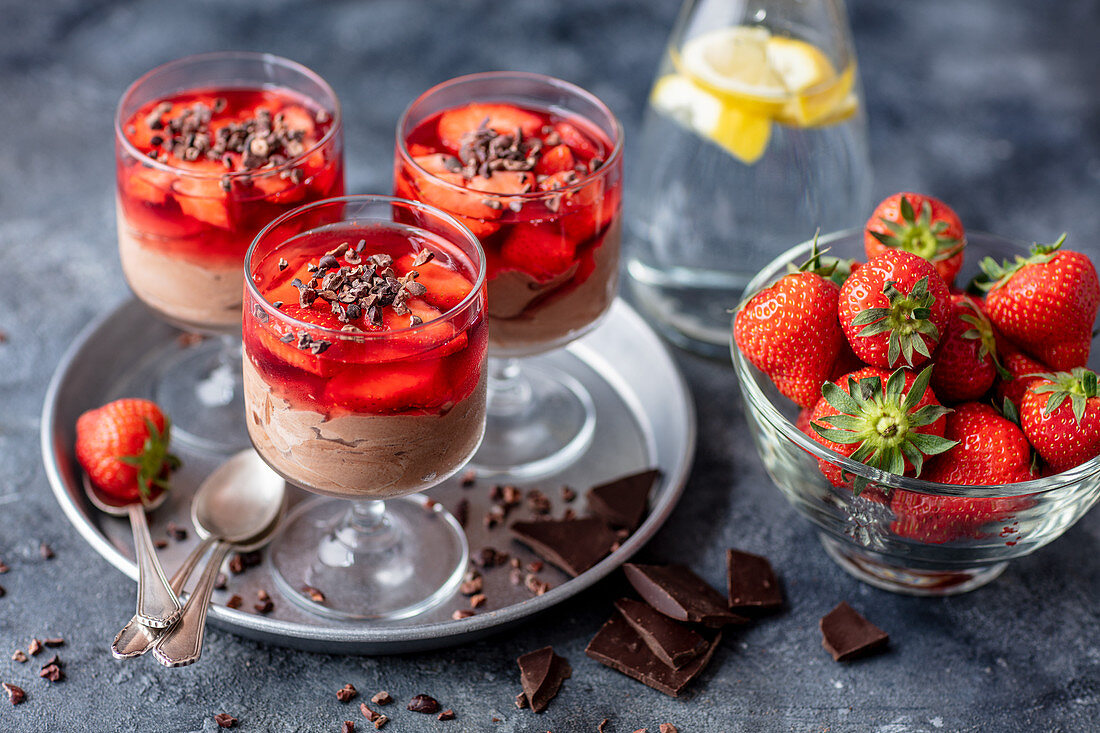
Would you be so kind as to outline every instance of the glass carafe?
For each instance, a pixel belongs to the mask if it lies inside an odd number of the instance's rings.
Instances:
[[[820,231],[827,232],[861,224],[869,213],[871,177],[863,102],[846,14],[841,0],[686,0],[651,90],[635,161],[626,179],[627,269],[631,297],[669,339],[703,353],[722,354],[729,343],[730,314],[750,278],[780,252]]]

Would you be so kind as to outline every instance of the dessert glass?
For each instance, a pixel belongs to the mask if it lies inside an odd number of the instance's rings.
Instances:
[[[891,591],[916,595],[951,595],[975,589],[1001,575],[1010,559],[1026,555],[1059,537],[1100,499],[1100,456],[1061,474],[1004,486],[953,486],[885,473],[844,457],[806,436],[794,425],[799,408],[780,394],[771,381],[742,355],[735,343],[732,352],[752,437],[769,475],[795,508],[817,526],[822,544],[831,558],[847,571],[866,583]],[[997,520],[978,526],[954,526],[949,518],[900,513],[891,508],[892,499],[904,491],[909,505],[934,506],[938,498],[964,496],[990,502],[997,510]],[[990,234],[969,232],[964,274],[968,280],[982,258],[1009,259],[1028,250],[1023,244]],[[812,246],[808,241],[779,256],[753,279],[746,290],[746,300],[787,272],[787,263],[805,261]],[[833,256],[864,258],[862,230],[850,230],[819,238],[819,245]],[[857,498],[849,488],[832,486],[819,469],[819,462],[831,464],[850,474],[866,477],[871,483]],[[1089,367],[1096,370],[1100,352],[1095,336]]]
[[[597,97],[572,84],[542,75],[516,72],[490,72],[455,78],[426,91],[405,110],[396,127],[395,194],[443,208],[468,226],[481,241],[487,257],[490,335],[489,406],[485,441],[471,464],[481,474],[528,478],[551,473],[573,463],[586,450],[594,434],[596,416],[591,397],[580,383],[553,366],[553,361],[522,359],[559,349],[593,328],[606,312],[617,292],[621,226],[622,130],[614,115]],[[495,170],[478,164],[479,154],[504,150],[510,140],[514,160]],[[499,118],[508,133],[483,124],[479,110],[503,108],[506,119],[522,123],[516,128]]]
[[[157,67],[133,83],[123,94],[115,116],[116,202],[120,258],[125,276],[134,294],[163,319],[193,335],[180,339],[180,350],[149,364],[155,399],[173,419],[174,437],[201,448],[225,452],[246,445],[240,371],[242,262],[249,243],[268,222],[304,203],[344,193],[342,125],[339,104],[331,87],[312,71],[289,60],[267,54],[231,52],[191,56]]]
[[[348,619],[390,619],[410,617],[451,596],[461,581],[469,555],[465,535],[457,521],[436,502],[412,495],[444,481],[468,461],[481,441],[485,423],[487,334],[484,256],[476,238],[451,216],[423,204],[384,196],[350,196],[313,203],[278,218],[260,232],[245,257],[244,380],[248,434],[261,457],[288,481],[322,497],[305,502],[291,514],[269,552],[274,574],[284,593],[313,612]]]

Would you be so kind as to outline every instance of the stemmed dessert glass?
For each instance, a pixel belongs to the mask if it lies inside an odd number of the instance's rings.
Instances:
[[[149,371],[155,399],[173,420],[173,437],[200,448],[227,453],[247,444],[239,367],[243,254],[258,231],[272,219],[306,202],[344,193],[342,126],[339,103],[331,87],[315,73],[297,63],[268,54],[228,52],[190,56],[157,67],[133,83],[122,96],[115,118],[118,235],[121,264],[132,291],[161,318],[195,336],[180,338],[180,349],[139,366]]]
[[[309,204],[273,221],[257,235],[245,258],[244,379],[247,430],[259,455],[290,483],[323,496],[303,503],[289,516],[268,557],[282,591],[312,612],[347,619],[397,619],[416,615],[453,594],[465,570],[469,552],[462,527],[440,505],[416,494],[445,480],[466,463],[480,444],[485,424],[488,335],[484,255],[476,238],[450,215],[423,204],[385,196],[349,196]]]
[[[396,134],[394,194],[440,207],[454,215],[480,238],[488,263],[490,350],[489,404],[485,441],[470,465],[480,474],[528,478],[551,474],[575,462],[590,445],[597,421],[593,401],[583,385],[548,360],[532,358],[560,348],[594,328],[615,298],[618,281],[623,130],[609,108],[589,92],[559,79],[533,73],[489,72],[456,78],[437,85],[412,102],[399,119]]]

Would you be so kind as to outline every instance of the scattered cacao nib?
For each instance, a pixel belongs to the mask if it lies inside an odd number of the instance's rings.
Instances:
[[[510,572],[509,579],[512,585],[519,585],[523,582],[524,574],[521,570],[517,568],[513,568]]]
[[[4,574],[10,571],[10,567],[0,560],[0,574]]]
[[[467,609],[456,609],[452,614],[452,620],[462,620],[476,615],[474,611]]]
[[[43,647],[40,641],[36,638],[32,638],[29,644],[28,648],[28,652],[31,656],[35,656],[40,653]]]
[[[46,560],[50,560],[55,558],[55,553],[50,545],[45,542],[41,543],[39,548],[41,557]]]
[[[543,568],[545,564],[541,561],[533,561],[527,564],[527,570],[531,573],[539,573]]]
[[[168,542],[162,539],[154,540],[154,547],[159,550],[160,549],[164,549],[168,547]]]
[[[518,557],[511,557],[508,563],[511,568],[517,569],[521,568],[522,563]]]
[[[177,336],[176,340],[180,347],[184,348],[188,348],[202,342],[206,337],[204,334],[192,332],[183,332]]]
[[[527,697],[525,692],[521,691],[515,697],[515,706],[519,709],[524,709],[528,707],[528,702]]]
[[[504,507],[509,508],[513,507],[519,504],[522,499],[522,495],[519,489],[513,485],[506,485],[502,488],[501,497],[501,501]]]
[[[427,249],[422,249],[415,256],[412,263],[412,267],[418,267],[428,263],[435,257],[434,252]]]
[[[503,506],[499,505],[493,505],[483,518],[483,524],[487,529],[491,529],[502,523],[506,517],[506,512]]]
[[[14,706],[20,704],[26,700],[26,693],[22,688],[10,683],[5,682],[1,685],[8,695],[10,703]]]
[[[186,540],[188,536],[188,532],[185,527],[178,525],[174,522],[170,521],[166,527],[166,531],[169,537],[177,541],[182,541]]]
[[[388,705],[393,702],[393,698],[388,691],[383,690],[378,692],[372,696],[371,701],[378,705]]]
[[[562,520],[571,520],[576,518],[576,512],[571,508],[566,508],[562,516]],[[613,551],[618,547],[613,546]]]
[[[262,561],[262,556],[260,552],[256,551],[242,553],[235,553],[230,562],[229,569],[234,574],[239,574],[250,568],[260,565]]]
[[[419,694],[414,696],[407,706],[406,710],[427,714],[433,714],[439,711],[440,706],[437,700],[426,694]]]
[[[12,656],[12,660],[20,663],[24,663],[28,661],[27,655],[20,649],[16,649]]]
[[[350,721],[343,721],[341,729],[341,733],[355,733],[355,727],[354,722]]]
[[[659,733],[678,733],[678,729],[674,725],[667,723],[663,723],[659,725]]]
[[[490,545],[481,549],[478,553],[473,556],[472,561],[477,567],[488,568],[496,567],[505,564],[509,559],[509,554],[497,550]]]
[[[6,595],[6,591],[2,585],[0,585],[0,598],[2,598]]]
[[[470,505],[468,500],[464,498],[459,501],[455,508],[454,515],[460,526],[464,528],[466,527],[469,519],[469,509]]]
[[[0,344],[5,344],[8,340],[8,336],[6,332],[1,330],[0,331]]]
[[[216,590],[225,590],[227,586],[228,581],[228,577],[223,573],[218,573],[215,579],[214,588]]]
[[[54,637],[50,638],[47,638],[42,641],[45,646],[53,648],[63,646],[65,643],[64,639],[60,637]]]
[[[239,720],[227,713],[220,713],[215,715],[214,716],[214,722],[220,727],[224,729],[233,728],[237,726]]]
[[[269,613],[275,608],[272,600],[269,598],[253,605],[255,612],[265,615]]]
[[[42,667],[39,673],[39,676],[53,682],[59,682],[64,680],[64,673],[59,663],[52,661],[51,662]]]
[[[528,574],[525,579],[524,586],[532,593],[536,596],[540,596],[546,593],[551,587],[549,583],[541,580],[532,574]]]
[[[474,609],[478,608],[485,604],[487,599],[486,595],[482,593],[478,593],[470,597],[470,607]]]
[[[483,578],[479,574],[473,576],[468,580],[464,580],[458,589],[462,595],[470,596],[481,592],[483,588]]]
[[[472,469],[468,469],[463,475],[460,483],[463,488],[470,488],[474,486],[476,482],[476,472]]]
[[[439,713],[438,720],[443,721],[447,721],[454,720],[456,716],[452,709],[448,709]]]
[[[550,513],[552,505],[549,499],[544,493],[537,489],[531,489],[527,494],[527,499],[528,505],[532,512],[538,515],[544,515]]]
[[[611,721],[607,718],[603,718],[597,727],[597,733],[605,733],[606,727]]]
[[[577,496],[577,492],[567,485],[563,485],[561,488],[561,496],[563,501],[568,503],[574,501]]]
[[[243,599],[238,595],[235,594],[229,598],[226,603],[226,607],[232,609],[239,609],[243,603]]]
[[[513,134],[500,133],[488,127],[489,118],[486,118],[478,128],[463,135],[460,140],[459,157],[462,163],[462,173],[465,178],[470,179],[476,176],[491,177],[495,171],[532,171],[540,158],[544,142],[537,138],[523,139],[522,130],[517,128]]]
[[[344,685],[341,689],[336,692],[336,697],[339,702],[346,703],[357,695],[357,691],[355,687],[349,683]]]
[[[376,729],[381,729],[388,721],[388,717],[381,713],[370,708],[364,703],[360,703],[360,712],[369,722],[373,723]]]
[[[306,585],[301,590],[303,594],[308,595],[313,602],[318,603],[325,603],[326,598],[323,592],[317,588],[312,586]]]
[[[493,502],[501,502],[503,499],[503,486],[498,484],[497,484],[490,487],[489,494],[489,500]]]

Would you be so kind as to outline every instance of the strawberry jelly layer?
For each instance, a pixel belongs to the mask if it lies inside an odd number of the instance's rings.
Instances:
[[[123,132],[143,156],[136,158],[120,149],[117,166],[118,198],[122,215],[130,235],[139,245],[174,260],[185,260],[199,266],[223,268],[240,263],[251,239],[270,220],[303,203],[343,193],[342,152],[338,141],[309,153],[332,127],[331,115],[310,99],[286,89],[224,89],[191,91],[144,105],[123,124]],[[163,142],[171,137],[163,124],[197,103],[213,109],[217,100],[224,100],[224,108],[212,113],[207,132],[212,139],[222,127],[241,123],[264,110],[272,115],[282,115],[288,128],[301,131],[301,157],[268,160],[263,166],[245,168],[243,154],[230,151],[212,158],[202,153],[189,161]],[[150,164],[150,152],[168,169]]]
[[[441,415],[473,393],[480,379],[487,346],[487,325],[482,314],[471,310],[451,319],[440,316],[460,303],[469,293],[477,273],[466,255],[440,237],[398,224],[387,225],[323,227],[297,236],[268,253],[252,269],[253,281],[268,303],[281,302],[280,312],[311,325],[293,323],[265,313],[266,324],[253,315],[258,304],[250,304],[244,327],[245,350],[264,381],[290,409],[311,411],[329,419],[349,414],[392,415]],[[381,327],[372,326],[364,315],[345,324],[334,315],[329,303],[319,298],[303,309],[294,280],[309,283],[313,276],[306,267],[345,241],[350,245],[348,252],[337,259],[341,267],[370,266],[368,258],[376,253],[391,256],[393,276],[400,278],[415,269],[426,292],[405,302],[409,313],[398,313],[388,306],[382,309]],[[321,352],[298,341],[301,333],[328,344]],[[421,249],[431,251],[435,258],[425,264],[412,265]],[[357,258],[353,252],[358,241],[365,240],[364,250]],[[340,332],[346,326],[360,332]]]
[[[618,168],[590,178],[589,170],[611,153],[611,143],[594,125],[578,117],[563,117],[543,110],[507,105],[473,105],[445,110],[422,121],[405,141],[416,165],[398,163],[394,181],[397,195],[430,203],[455,215],[479,237],[487,254],[489,303],[493,345],[503,353],[533,353],[582,330],[605,310],[608,299],[585,303],[582,299],[614,288],[618,254],[621,183]],[[487,177],[456,166],[461,151],[454,143],[464,125],[480,125],[486,118],[494,131],[512,134],[517,127],[524,131],[524,140],[536,138],[545,142],[533,171],[496,171]],[[546,197],[517,196],[513,194],[546,191]],[[601,282],[586,284],[593,276]]]

